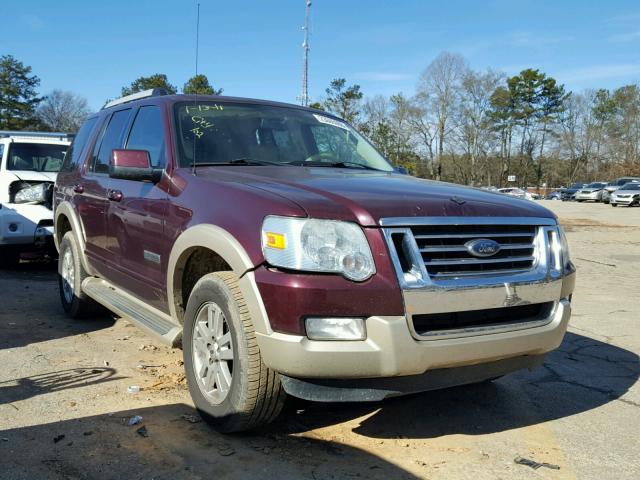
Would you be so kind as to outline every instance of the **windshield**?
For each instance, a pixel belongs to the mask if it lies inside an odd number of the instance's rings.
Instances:
[[[584,187],[585,184],[583,183],[575,183],[568,188],[573,189],[578,189]]]
[[[198,102],[198,104],[183,102],[174,106],[180,166],[185,167],[192,165],[195,155],[196,165],[286,165],[353,168],[393,171],[393,167],[375,149],[370,143],[348,124],[329,116],[300,109],[265,105],[218,102]]]
[[[621,191],[626,190],[640,190],[640,183],[636,182],[632,183],[628,183],[624,185],[620,188]]]
[[[46,172],[59,172],[68,145],[44,144],[15,142],[10,145],[7,164],[7,170],[14,170]]]
[[[604,188],[605,184],[600,182],[595,182],[593,183],[587,184],[585,188]]]
[[[622,186],[628,183],[633,181],[637,181],[636,179],[632,178],[624,178],[617,180],[615,183],[616,186]]]

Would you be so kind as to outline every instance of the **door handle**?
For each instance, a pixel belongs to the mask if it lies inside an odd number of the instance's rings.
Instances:
[[[108,195],[108,199],[111,201],[120,202],[123,198],[123,194],[121,191],[117,190],[109,190]]]
[[[84,186],[80,184],[76,184],[75,186],[74,184],[73,191],[76,193],[80,194],[84,193]]]

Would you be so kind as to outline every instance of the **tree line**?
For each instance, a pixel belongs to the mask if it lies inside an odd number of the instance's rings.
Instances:
[[[640,175],[640,86],[636,84],[625,85],[613,90],[599,89],[571,92],[549,75],[537,69],[526,69],[511,77],[492,69],[473,71],[462,56],[444,51],[434,59],[420,75],[415,91],[409,95],[402,92],[388,96],[376,95],[366,98],[359,85],[349,85],[344,77],[333,79],[321,98],[310,106],[337,114],[361,130],[393,164],[404,167],[413,175],[471,185],[560,186],[576,181],[605,180],[624,175]],[[32,69],[10,55],[0,56],[0,130],[46,130],[75,132],[91,111],[85,99],[71,92],[55,90],[43,97],[38,94],[40,79],[32,73]],[[152,88],[164,88],[170,93],[178,93],[178,88],[170,82],[166,73],[140,77],[121,89],[122,96]],[[213,88],[206,75],[200,74],[189,79],[182,87],[182,93],[221,94],[224,90]]]
[[[379,95],[365,97],[359,85],[348,85],[344,78],[333,79],[322,98],[311,106],[338,114],[364,132],[387,158],[417,176],[477,186],[561,186],[577,181],[607,180],[622,175],[640,175],[640,87],[636,84],[626,85],[614,90],[603,89],[569,92],[553,78],[537,69],[526,69],[511,77],[493,70],[474,71],[460,55],[443,51],[421,73],[415,92],[411,95],[399,93],[386,97]],[[507,181],[515,175],[515,182]]]
[[[93,113],[86,99],[72,92],[56,89],[43,96],[39,95],[40,78],[32,72],[32,68],[10,55],[0,56],[0,130],[35,131],[50,131],[75,133],[87,117]],[[163,88],[171,94],[178,93],[177,87],[171,84],[164,73],[140,77],[121,89],[122,96],[153,88]],[[187,94],[220,95],[223,90],[213,88],[206,75],[199,74],[192,77],[183,85],[182,92]]]

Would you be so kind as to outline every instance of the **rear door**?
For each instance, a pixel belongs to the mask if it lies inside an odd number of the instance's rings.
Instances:
[[[115,272],[111,281],[162,311],[167,311],[165,284],[165,274],[171,245],[165,235],[164,224],[168,198],[167,190],[168,183],[166,175],[157,185],[150,182],[115,179],[110,180],[110,190],[116,193],[108,204],[107,229],[109,255],[114,261]],[[124,145],[128,149],[144,150],[149,152],[151,164],[154,168],[166,168],[169,147],[165,130],[163,108],[156,105],[145,105],[137,110],[129,133]]]
[[[109,279],[109,266],[112,262],[108,248],[107,227],[107,221],[106,217],[109,205],[108,195],[110,180],[108,173],[109,163],[112,150],[122,147],[127,129],[130,122],[132,110],[128,108],[113,112],[107,121],[95,145],[93,153],[87,165],[84,178],[78,186],[79,194],[76,204],[86,237],[86,250],[87,256],[94,267],[102,275]]]

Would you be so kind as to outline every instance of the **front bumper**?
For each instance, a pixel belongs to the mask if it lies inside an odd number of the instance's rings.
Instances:
[[[13,204],[2,204],[0,211],[0,245],[33,245],[37,247],[43,246],[48,243],[48,238],[52,237],[53,233],[53,212],[43,205]]]
[[[636,197],[637,198],[629,197],[620,197],[612,196],[610,199],[610,203],[616,205],[631,205],[638,204],[640,200]]]
[[[601,196],[601,192],[596,192],[592,193],[578,193],[574,196],[576,200],[589,201],[596,201],[600,200]]]
[[[418,340],[412,335],[407,316],[372,316],[366,319],[367,337],[366,341],[313,341],[303,336],[291,335],[276,332],[256,335],[266,365],[284,375],[297,378],[354,379],[419,375],[429,370],[465,366],[492,362],[514,357],[543,355],[559,346],[566,331],[571,311],[570,297],[574,285],[575,273],[563,278],[544,283],[517,286],[517,295],[521,303],[532,302],[555,301],[555,306],[548,318],[534,326],[512,324],[505,331],[487,331],[470,335],[462,334],[428,340]],[[505,285],[497,285],[490,288],[458,290],[450,300],[460,308],[469,305],[482,309],[482,302],[493,305],[502,305],[505,298]],[[422,292],[424,302],[442,302],[443,296],[440,292],[433,292],[433,298],[427,298],[430,292]]]

